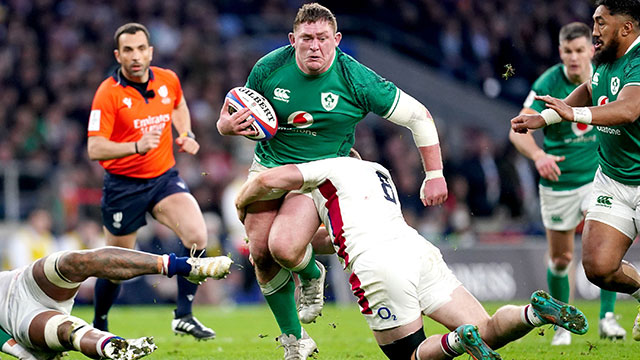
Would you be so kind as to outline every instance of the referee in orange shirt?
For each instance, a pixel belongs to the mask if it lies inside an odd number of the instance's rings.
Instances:
[[[149,33],[145,26],[135,23],[128,23],[117,29],[114,38],[115,46],[114,55],[120,66],[112,75],[101,83],[94,97],[88,125],[88,153],[91,160],[98,160],[105,170],[101,210],[107,245],[131,248],[135,246],[137,230],[146,224],[145,216],[148,211],[158,221],[173,230],[183,243],[182,256],[188,256],[191,248],[195,246],[195,256],[204,256],[207,243],[207,232],[204,219],[198,204],[185,183],[174,168],[175,162],[172,146],[173,140],[171,123],[180,135],[174,140],[180,151],[194,155],[199,151],[199,145],[191,131],[190,115],[178,77],[173,71],[150,66],[153,53]],[[216,333],[202,324],[192,315],[192,301],[198,286],[179,276],[177,307],[172,325],[173,331],[179,334],[189,334],[198,339],[213,339]],[[95,287],[95,304],[94,327],[108,331],[107,313],[119,294],[119,284],[99,278]]]

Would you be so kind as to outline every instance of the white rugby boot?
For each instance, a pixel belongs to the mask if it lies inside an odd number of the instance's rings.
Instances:
[[[104,352],[105,358],[116,360],[133,360],[141,358],[150,354],[158,348],[153,341],[153,337],[143,337],[136,339],[132,339],[112,338],[106,346],[105,345]]]
[[[305,360],[309,357],[318,352],[316,343],[306,332],[303,327],[302,332],[302,336],[300,339],[296,339],[295,335],[291,334],[283,334],[275,339],[281,343],[277,348],[284,347],[284,360]]]
[[[200,284],[209,278],[220,279],[228,275],[230,271],[230,267],[233,262],[228,256],[206,257],[195,257],[194,254],[195,246],[191,250],[192,255],[186,262],[192,266],[189,276],[184,277],[189,281],[196,284]]]
[[[557,327],[555,331],[555,333],[552,339],[551,344],[553,346],[570,345],[571,343],[571,332],[563,328]]]
[[[620,326],[617,320],[615,315],[611,312],[606,312],[605,317],[599,320],[599,334],[600,338],[612,340],[623,339],[623,341],[626,337],[626,330]]]
[[[640,306],[638,306],[638,315],[636,316],[632,330],[632,336],[635,341],[640,341]]]
[[[322,273],[319,278],[306,281],[300,281],[300,296],[298,300],[298,313],[300,321],[305,324],[313,322],[321,314],[324,303],[324,286],[326,275],[326,271],[322,263],[316,260],[316,263]]]

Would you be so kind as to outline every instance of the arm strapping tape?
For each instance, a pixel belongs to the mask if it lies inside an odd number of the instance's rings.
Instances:
[[[397,105],[386,117],[390,122],[409,128],[412,132],[415,144],[419,147],[435,145],[439,143],[438,134],[433,120],[428,114],[426,107],[409,95],[398,89],[399,93]]]
[[[543,110],[540,114],[543,118],[545,121],[546,125],[550,125],[561,122],[562,118],[555,110],[548,108]]]

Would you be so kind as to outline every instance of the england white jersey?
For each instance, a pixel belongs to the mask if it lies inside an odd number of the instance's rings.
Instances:
[[[303,191],[312,190],[313,198],[320,217],[329,231],[335,249],[338,255],[344,262],[345,268],[349,268],[351,262],[370,247],[393,247],[397,239],[419,236],[419,234],[405,222],[395,186],[387,169],[376,163],[345,157],[320,160],[296,165],[303,175],[304,180]]]

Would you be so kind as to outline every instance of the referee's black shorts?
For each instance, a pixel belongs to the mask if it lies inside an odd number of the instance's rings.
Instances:
[[[123,236],[134,232],[146,224],[145,212],[151,212],[154,206],[164,198],[175,193],[189,192],[189,188],[176,170],[172,168],[160,176],[149,179],[142,179],[113,174],[105,172],[101,206],[103,223],[110,233],[117,236]]]

